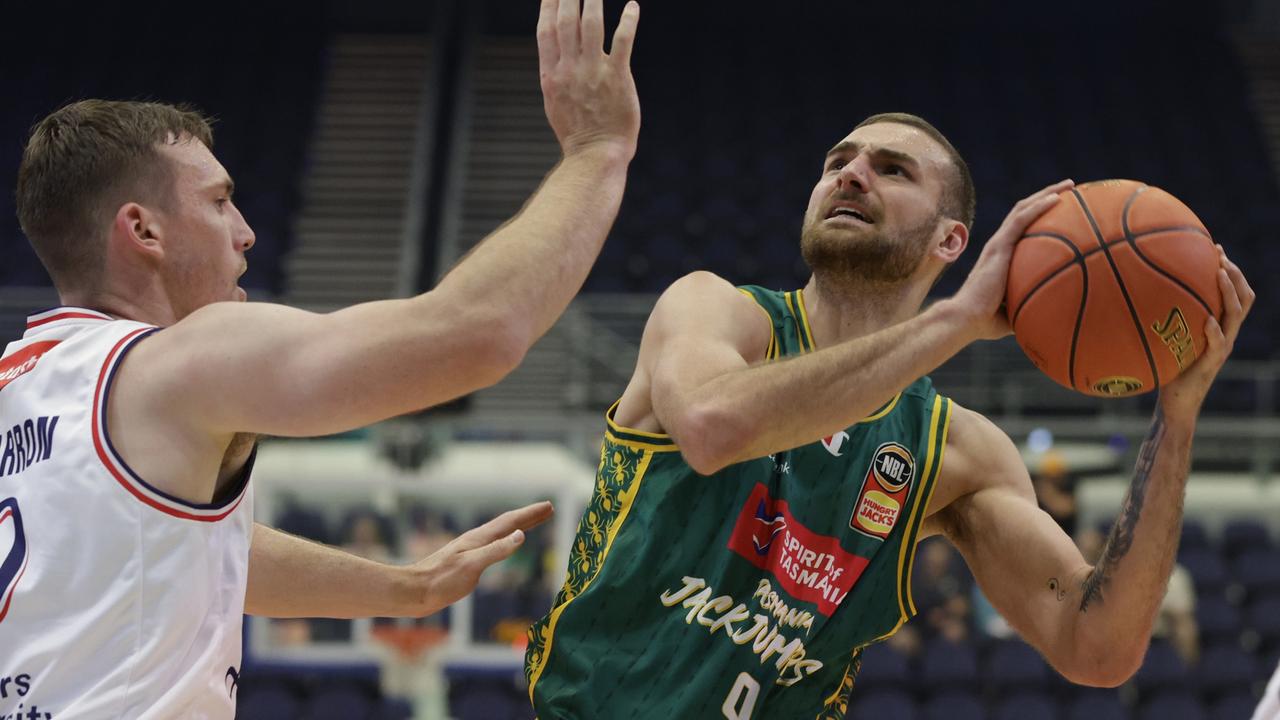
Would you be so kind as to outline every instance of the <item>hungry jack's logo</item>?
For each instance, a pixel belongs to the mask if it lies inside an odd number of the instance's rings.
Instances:
[[[914,458],[910,451],[898,443],[890,442],[878,446],[863,483],[849,523],[850,528],[863,534],[882,540],[886,539],[898,520],[909,493],[915,470]]]

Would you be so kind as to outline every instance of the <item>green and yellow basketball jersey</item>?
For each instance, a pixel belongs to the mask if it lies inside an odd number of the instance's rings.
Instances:
[[[542,720],[584,720],[590,718],[843,718],[863,648],[894,633],[915,611],[908,585],[918,533],[941,466],[952,406],[922,377],[865,420],[830,437],[772,456],[736,464],[705,478],[689,468],[670,437],[617,426],[609,410],[595,490],[572,547],[567,579],[549,615],[532,626],[525,668],[534,707]],[[773,321],[769,361],[814,350],[801,293],[743,287]]]

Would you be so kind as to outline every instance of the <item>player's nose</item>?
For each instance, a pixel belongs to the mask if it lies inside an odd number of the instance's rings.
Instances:
[[[870,168],[867,161],[863,156],[859,155],[850,160],[841,170],[838,176],[838,180],[840,184],[840,189],[851,188],[863,193],[867,192],[869,185]]]

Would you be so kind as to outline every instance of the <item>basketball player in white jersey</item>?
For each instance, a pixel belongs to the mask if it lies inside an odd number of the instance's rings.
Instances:
[[[617,213],[638,131],[639,107],[628,64],[639,6],[627,5],[606,55],[601,0],[543,0],[537,33],[546,112],[564,155],[523,209],[423,296],[360,305],[325,315],[246,300],[237,284],[255,235],[232,201],[232,180],[212,154],[210,129],[201,115],[161,104],[84,101],[58,110],[34,127],[19,173],[17,213],[65,306],[30,317],[25,334],[0,355],[0,718],[233,718],[241,647],[241,613],[278,617],[423,616],[471,592],[484,568],[514,552],[527,529],[550,516],[546,502],[512,511],[466,534],[413,566],[381,565],[253,524],[250,474],[257,435],[310,436],[337,433],[454,398],[501,380],[560,315],[585,278]]]
[[[1252,720],[1280,720],[1280,666],[1273,672],[1262,697],[1252,716]]]

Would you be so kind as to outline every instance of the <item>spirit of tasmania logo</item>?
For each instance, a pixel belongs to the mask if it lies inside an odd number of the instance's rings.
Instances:
[[[727,546],[756,567],[769,572],[790,595],[802,601],[816,604],[820,613],[829,617],[853,587],[869,561],[842,548],[838,538],[815,533],[804,526],[792,515],[785,500],[772,498],[766,486],[758,483],[753,489],[738,516]]]
[[[877,448],[857,500],[848,527],[865,535],[882,540],[886,539],[898,520],[910,491],[915,469],[915,461],[909,450],[897,443],[883,443]]]

